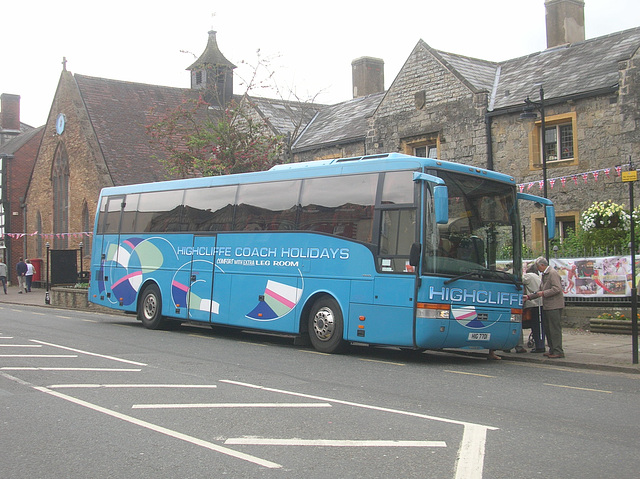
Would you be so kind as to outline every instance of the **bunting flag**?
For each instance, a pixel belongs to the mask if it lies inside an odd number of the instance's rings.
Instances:
[[[604,168],[596,170],[568,175],[554,178],[548,178],[547,180],[552,190],[557,180],[559,180],[563,188],[566,187],[567,179],[571,178],[575,186],[578,186],[578,178],[581,177],[586,185],[588,183],[590,175],[597,182],[600,176],[600,173],[604,173],[607,179],[610,179],[611,168]],[[544,186],[544,180],[536,180],[520,184],[517,185],[522,193],[526,185],[527,191],[528,191],[537,183],[540,190],[542,190]],[[629,165],[619,165],[614,167],[617,176],[620,177],[623,167],[629,167]]]
[[[3,239],[4,237],[8,237],[12,239],[21,239],[26,236],[30,237],[39,236],[46,239],[61,238],[65,237],[72,238],[81,239],[85,237],[91,237],[93,234],[93,232],[79,232],[50,234],[44,233],[40,233],[36,231],[32,233],[5,233],[4,235],[0,235],[0,239]]]

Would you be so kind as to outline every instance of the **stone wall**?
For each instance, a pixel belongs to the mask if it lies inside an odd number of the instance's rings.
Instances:
[[[67,309],[91,311],[102,312],[113,314],[120,314],[118,311],[111,309],[89,302],[88,297],[88,290],[79,288],[52,287],[50,291],[50,304],[53,306]]]
[[[371,129],[367,138],[367,150],[369,154],[397,151],[407,153],[412,153],[410,145],[413,141],[427,136],[437,142],[439,159],[486,167],[487,155],[484,110],[486,106],[486,92],[474,92],[472,87],[445,68],[437,54],[423,42],[419,42],[413,51],[374,115]]]

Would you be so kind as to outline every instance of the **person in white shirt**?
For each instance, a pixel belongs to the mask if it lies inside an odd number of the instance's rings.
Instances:
[[[3,289],[5,294],[7,294],[7,267],[5,263],[1,260],[0,261],[0,282],[2,283]]]
[[[33,276],[35,272],[35,268],[28,258],[26,261],[27,269],[26,276],[25,274],[26,280],[26,292],[31,292],[31,288],[32,284]]]

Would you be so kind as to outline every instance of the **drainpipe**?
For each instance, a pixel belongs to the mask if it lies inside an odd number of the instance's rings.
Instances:
[[[487,165],[486,167],[489,171],[494,169],[493,159],[492,138],[491,128],[492,122],[492,116],[487,111],[485,115],[486,143],[487,141]]]

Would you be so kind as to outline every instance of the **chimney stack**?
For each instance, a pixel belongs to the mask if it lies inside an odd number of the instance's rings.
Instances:
[[[353,98],[357,98],[384,91],[384,62],[382,59],[370,57],[361,57],[352,61],[352,76]]]
[[[585,41],[584,14],[584,0],[545,0],[547,43],[547,48],[552,48],[562,45]]]
[[[0,131],[10,130],[11,131],[20,131],[20,96],[18,95],[4,93],[0,95]]]

